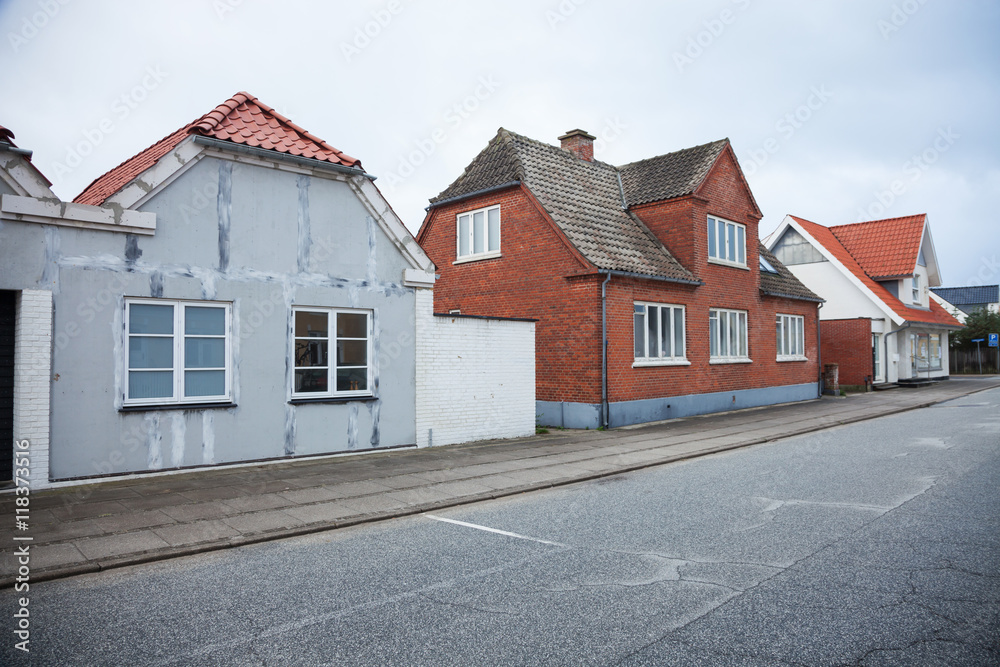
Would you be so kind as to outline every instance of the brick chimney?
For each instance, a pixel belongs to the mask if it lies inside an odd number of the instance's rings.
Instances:
[[[561,148],[570,152],[585,160],[593,162],[594,157],[593,148],[593,144],[595,137],[580,129],[574,129],[559,137],[561,144]]]

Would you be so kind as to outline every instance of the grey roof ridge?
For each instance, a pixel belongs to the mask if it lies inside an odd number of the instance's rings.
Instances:
[[[668,156],[709,146],[722,143],[731,144],[729,137],[724,138],[685,148],[658,155],[645,158],[621,165],[617,166],[616,169],[623,170],[630,167],[662,158]]]

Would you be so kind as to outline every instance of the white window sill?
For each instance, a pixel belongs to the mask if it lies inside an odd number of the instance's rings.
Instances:
[[[475,254],[462,257],[454,261],[453,264],[454,265],[483,260],[497,258],[501,257],[501,252],[497,251],[496,252]]]
[[[710,365],[740,364],[748,364],[754,362],[748,357],[718,357],[710,359]]]
[[[776,360],[779,362],[798,361],[808,361],[808,358],[806,356],[798,355],[793,355],[791,356],[778,356]]]
[[[674,366],[690,366],[691,362],[686,359],[636,359],[632,365],[633,368],[653,367]]]
[[[749,266],[744,263],[732,262],[725,260],[710,257],[708,260],[708,263],[722,266],[726,266],[740,269],[750,271]]]
[[[325,403],[341,403],[355,401],[363,401],[374,400],[374,395],[369,392],[364,393],[342,394],[311,394],[293,395],[288,402],[292,404]]]

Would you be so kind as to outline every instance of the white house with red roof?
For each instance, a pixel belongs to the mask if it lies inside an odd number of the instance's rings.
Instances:
[[[797,278],[826,301],[820,312],[823,338],[823,363],[841,363],[841,384],[860,384],[865,380],[878,384],[943,379],[948,377],[948,334],[962,325],[930,297],[930,288],[941,284],[940,271],[926,214],[827,227],[789,214],[769,237],[766,245]],[[852,335],[853,330],[863,332],[863,338],[846,341],[839,338]],[[844,381],[845,366],[851,379]]]
[[[393,211],[359,161],[298,126],[250,94],[240,92],[205,115],[169,135],[93,181],[73,202],[61,202],[10,132],[0,127],[0,433],[4,443],[28,440],[36,484],[119,474],[391,448],[534,432],[533,323],[474,325],[491,329],[477,340],[453,327],[444,336],[432,315],[434,266]],[[462,391],[460,364],[442,361],[437,376],[418,378],[417,366],[434,366],[435,341],[448,342],[450,357],[462,358],[465,344],[494,349],[498,342],[527,346],[529,377],[519,384],[497,370],[507,394],[527,386],[529,395],[521,411],[483,399],[474,404],[512,418],[489,421],[467,410],[418,405],[417,394],[428,381]],[[11,451],[0,451],[0,484],[11,478]],[[452,414],[476,426],[448,433],[442,426]],[[467,390],[490,396],[492,377]],[[515,360],[493,359],[496,366],[519,367]]]

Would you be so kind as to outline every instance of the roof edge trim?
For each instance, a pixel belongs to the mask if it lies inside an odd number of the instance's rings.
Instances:
[[[601,274],[612,275],[622,277],[627,277],[654,280],[664,282],[698,286],[704,285],[704,282],[697,280],[692,280],[677,278],[672,278],[661,276],[616,270],[599,269],[597,273]]]
[[[356,167],[349,167],[311,158],[306,158],[284,153],[270,149],[264,149],[201,135],[191,135],[196,144],[217,148],[221,150],[241,153],[267,159],[272,159],[329,171],[361,176],[373,181],[377,178]]]
[[[521,180],[512,180],[498,185],[445,199],[430,203],[424,210],[427,211],[448,204],[456,203],[464,200],[491,193],[504,189],[516,186],[520,184]]]

